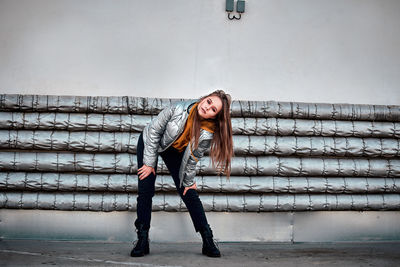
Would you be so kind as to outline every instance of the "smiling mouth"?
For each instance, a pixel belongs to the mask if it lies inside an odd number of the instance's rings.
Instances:
[[[206,113],[204,109],[205,108],[201,108],[202,112],[205,113]]]

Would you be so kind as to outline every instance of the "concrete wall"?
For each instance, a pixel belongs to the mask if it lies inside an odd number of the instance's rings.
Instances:
[[[400,0],[306,0],[296,1],[280,0],[246,1],[246,12],[240,21],[229,21],[224,8],[225,0],[199,0],[195,1],[177,0],[148,0],[144,1],[124,0],[75,0],[71,1],[49,0],[0,0],[0,93],[71,95],[119,95],[175,98],[176,97],[191,98],[203,95],[215,88],[225,88],[237,99],[343,103],[400,104],[400,49]]]
[[[207,212],[207,218],[212,227],[216,239],[223,242],[238,241],[293,242],[308,242],[387,241],[400,240],[400,212],[396,211],[312,211],[306,212],[233,213]],[[22,210],[0,209],[0,237],[4,239],[34,239],[119,241],[130,242],[136,239],[136,235],[133,225],[136,216],[135,212],[97,212],[75,211],[35,210]],[[150,238],[152,242],[197,242],[201,241],[200,235],[195,233],[188,213],[152,212],[152,226],[150,232]]]

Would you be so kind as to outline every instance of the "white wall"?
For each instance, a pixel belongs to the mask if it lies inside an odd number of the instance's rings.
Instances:
[[[246,0],[246,12],[240,21],[229,21],[224,10],[225,0],[112,0],[34,0],[0,0],[0,93],[75,95],[117,95],[195,98],[217,88],[225,88],[235,99],[388,104],[400,104],[400,0]]]

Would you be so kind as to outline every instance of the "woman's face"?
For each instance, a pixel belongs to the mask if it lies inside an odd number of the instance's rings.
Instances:
[[[204,99],[198,104],[198,114],[204,119],[214,119],[218,113],[219,113],[222,108],[222,103],[221,99],[217,96],[209,96]]]

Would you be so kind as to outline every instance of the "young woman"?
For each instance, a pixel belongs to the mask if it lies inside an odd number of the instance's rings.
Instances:
[[[138,239],[135,246],[131,252],[131,257],[139,257],[149,253],[149,245],[148,236],[150,225],[152,204],[155,188],[156,171],[158,155],[163,159],[173,179],[177,189],[188,210],[194,225],[196,232],[200,232],[203,242],[202,253],[211,257],[220,257],[220,252],[214,242],[212,232],[206,218],[205,212],[196,190],[196,184],[194,180],[196,164],[208,148],[210,148],[210,156],[213,166],[221,173],[225,173],[229,179],[233,152],[232,129],[230,115],[230,108],[231,100],[230,96],[220,89],[208,95],[203,97],[197,101],[188,101],[178,102],[162,110],[159,115],[146,126],[139,138],[137,147],[138,179],[137,218],[135,222]]]

